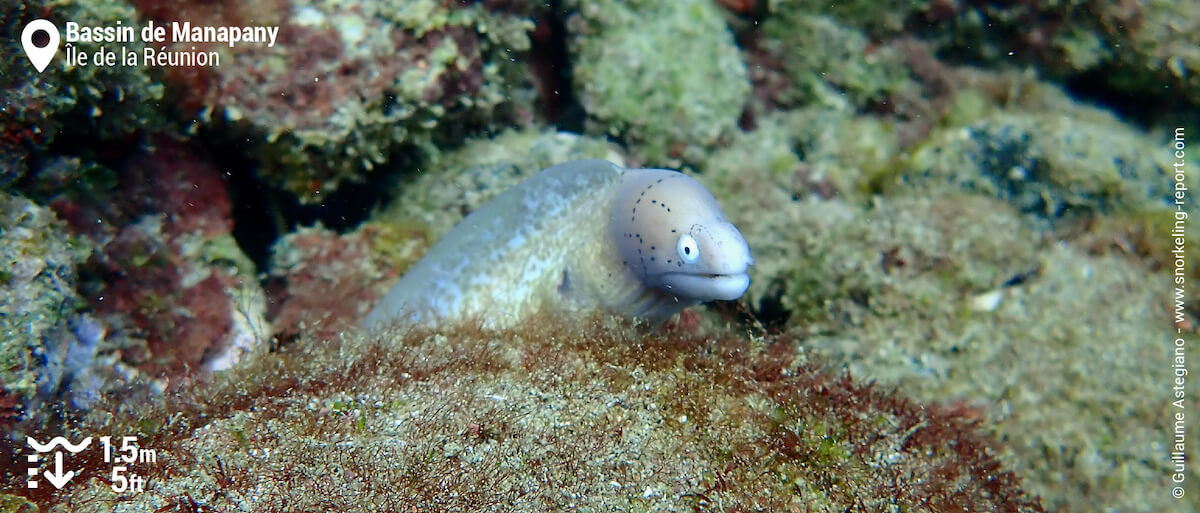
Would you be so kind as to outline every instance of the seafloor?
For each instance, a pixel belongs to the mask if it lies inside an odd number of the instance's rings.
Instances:
[[[0,5],[0,406],[3,439],[0,511],[988,511],[1200,511],[1200,397],[1191,374],[1200,323],[1200,227],[1193,197],[1200,187],[1200,2],[1163,0],[893,1],[736,0],[389,0],[362,4],[345,0],[38,0]],[[515,329],[485,330],[480,322],[364,333],[356,323],[413,262],[468,213],[508,187],[554,163],[595,156],[633,167],[681,168],[708,186],[746,238],[756,261],[742,299],[692,308],[656,330],[598,313],[583,320],[533,312]],[[215,52],[215,66],[77,65],[60,54],[39,74],[22,51],[21,30],[36,18],[85,26],[197,25],[279,27],[277,43],[76,42],[78,52]],[[27,440],[58,437],[133,436],[156,456],[121,470],[143,479],[140,490],[113,491],[121,482],[96,447],[67,458],[75,477],[60,489],[28,484],[52,463],[30,464]],[[1170,459],[1179,435],[1185,443],[1182,464]]]

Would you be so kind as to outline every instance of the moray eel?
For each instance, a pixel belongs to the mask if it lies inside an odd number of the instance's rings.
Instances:
[[[754,263],[747,244],[737,228],[727,221],[717,201],[699,182],[679,172],[662,169],[624,169],[605,160],[578,160],[551,166],[497,196],[468,215],[412,267],[365,318],[364,326],[375,327],[393,322],[425,324],[470,320],[491,328],[514,326],[523,318],[538,311],[585,312],[600,309],[658,324],[686,307],[706,301],[739,299],[749,285],[748,267]]]

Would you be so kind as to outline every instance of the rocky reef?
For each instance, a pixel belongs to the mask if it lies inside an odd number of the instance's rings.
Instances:
[[[119,144],[138,137],[139,133],[169,130],[167,113],[159,107],[166,90],[146,69],[134,67],[99,67],[69,66],[60,60],[53,63],[40,75],[30,66],[22,48],[20,35],[24,24],[38,16],[59,20],[72,20],[84,25],[115,24],[119,22],[130,25],[135,23],[137,15],[134,9],[124,2],[65,1],[61,2],[14,2],[0,6],[0,24],[6,36],[0,56],[0,187],[8,188],[23,180],[38,180],[37,176],[29,176],[31,167],[39,172],[46,164],[39,162],[56,143],[60,146],[71,146],[75,138],[87,138],[91,142],[77,151],[98,154],[105,153],[106,145]],[[131,43],[130,50],[140,51],[141,44]]]
[[[7,269],[1,275],[4,318],[0,325],[4,342],[0,347],[0,359],[3,363],[3,421],[10,429],[22,403],[40,403],[41,397],[56,395],[79,367],[75,362],[88,360],[95,349],[95,336],[76,337],[76,330],[89,332],[87,319],[78,315],[83,303],[75,290],[77,279],[76,269],[86,255],[86,248],[67,234],[64,224],[56,218],[53,212],[26,199],[3,193],[0,197],[0,214],[4,218],[0,235],[0,250]],[[88,384],[80,384],[69,388],[84,395],[76,403],[87,407],[87,390],[95,390]]]
[[[714,2],[703,0],[650,0],[634,2],[604,1],[565,2],[570,14],[566,21],[573,65],[572,76],[578,98],[590,121],[589,132],[620,137],[630,144],[637,159],[662,164],[695,161],[734,129],[750,91],[745,64],[739,58],[733,38]]]
[[[986,509],[996,511],[1041,511],[1035,500],[1020,490],[1017,477],[999,467],[992,442],[971,428],[980,420],[970,408],[924,406],[829,371],[788,338],[732,337],[673,332],[649,335],[600,320],[570,327],[549,319],[537,319],[530,328],[507,332],[384,333],[377,339],[353,337],[299,345],[227,375],[215,386],[175,396],[169,408],[176,413],[130,409],[120,417],[159,426],[152,444],[170,455],[155,471],[156,491],[116,505],[116,511],[146,511],[191,503],[258,511],[285,509],[341,509],[365,502],[391,508],[417,507],[453,511],[496,509],[531,511],[578,509],[708,510],[731,506],[776,510],[800,507],[820,511],[885,507]],[[110,511],[115,497],[107,487],[88,487],[62,498],[60,510]]]
[[[316,202],[346,181],[372,180],[371,171],[401,151],[435,152],[461,130],[530,119],[530,80],[514,58],[529,49],[529,19],[476,4],[428,0],[360,3],[337,0],[298,1],[265,3],[258,6],[238,6],[239,2],[199,2],[187,8],[186,18],[196,25],[268,25],[280,27],[275,46],[253,45],[219,49],[228,54],[220,67],[168,71],[163,79],[182,93],[179,106],[192,119],[194,128],[208,134],[230,131],[230,136],[251,142],[262,178],[308,202]],[[147,18],[169,21],[181,18],[173,3],[138,2]]]
[[[1176,191],[1186,187],[1189,214],[1200,180],[1177,151],[1200,132],[1200,11],[1190,2],[976,1],[819,2],[808,0],[567,0],[265,1],[66,0],[0,6],[5,51],[0,56],[0,388],[0,511],[244,511],[394,509],[561,511],[1159,511],[1200,509],[1200,494],[1170,497],[1168,362],[1176,337],[1195,347],[1200,301],[1188,294],[1172,302],[1170,273],[1200,282],[1200,229],[1193,218],[1180,229],[1187,242],[1177,255],[1163,248],[1176,221]],[[391,285],[462,218],[509,187],[557,162],[600,157],[626,166],[679,168],[708,186],[745,237],[756,261],[745,297],[689,309],[658,330],[598,315],[585,320],[537,317],[502,332],[466,325],[364,332],[357,323]],[[89,24],[170,23],[280,27],[275,46],[199,44],[221,56],[218,67],[73,66],[58,58],[40,75],[24,60],[18,34],[38,17]],[[149,480],[143,493],[113,492],[110,465],[90,451],[69,460],[77,475],[64,489],[27,487],[25,434],[38,438],[134,435],[160,459],[134,469]],[[1183,468],[1190,480],[1200,473],[1191,445]],[[1186,424],[1185,440],[1200,440],[1200,425]]]

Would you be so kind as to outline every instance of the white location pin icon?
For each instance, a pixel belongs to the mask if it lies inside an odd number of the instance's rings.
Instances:
[[[44,70],[57,52],[60,39],[59,33],[55,25],[46,19],[36,19],[25,26],[22,33],[22,43],[27,56],[39,73]],[[34,43],[34,39],[38,32],[45,32],[48,36],[48,43],[40,47]]]

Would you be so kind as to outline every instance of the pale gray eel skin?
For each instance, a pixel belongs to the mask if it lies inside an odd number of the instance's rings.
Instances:
[[[715,198],[699,182],[679,172],[662,169],[624,169],[605,160],[574,160],[550,167],[490,200],[465,218],[412,267],[365,318],[364,325],[373,328],[392,323],[435,325],[468,320],[489,328],[512,327],[536,312],[586,312],[598,309],[659,324],[687,306],[713,300],[739,299],[749,285],[748,267],[754,263],[747,243],[737,229],[727,220]]]

